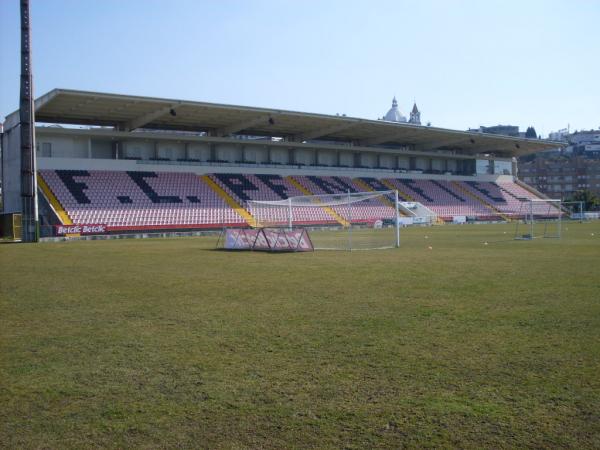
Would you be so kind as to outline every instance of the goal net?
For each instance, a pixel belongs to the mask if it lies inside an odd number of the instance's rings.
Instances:
[[[561,223],[563,214],[562,203],[560,199],[526,199],[521,202],[519,210],[515,219],[516,224],[514,238],[517,240],[531,240],[537,238],[561,238]]]
[[[399,246],[398,196],[396,190],[384,191],[298,196],[281,200],[267,201],[247,201],[247,208],[254,219],[256,228],[285,228],[290,230],[305,229],[309,231],[310,239],[315,249],[346,250],[361,250],[391,248]]]

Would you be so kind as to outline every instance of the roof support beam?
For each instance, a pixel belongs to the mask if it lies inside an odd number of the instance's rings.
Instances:
[[[301,142],[319,138],[325,136],[351,128],[357,125],[360,122],[356,122],[345,122],[331,126],[318,129],[310,131],[300,134],[294,136],[294,141]]]
[[[216,130],[215,136],[219,137],[224,137],[260,124],[269,123],[269,119],[272,119],[272,113],[267,115],[262,115],[258,117],[241,122],[236,123]]]
[[[176,110],[182,104],[178,103],[174,103],[159,109],[153,111],[141,116],[135,118],[124,124],[124,131],[131,131],[138,128],[142,127],[147,124],[171,112],[171,110]]]

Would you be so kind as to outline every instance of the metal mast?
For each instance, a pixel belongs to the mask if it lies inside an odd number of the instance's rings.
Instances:
[[[20,130],[21,152],[21,187],[22,209],[22,242],[38,242],[38,214],[36,168],[35,139],[35,127],[33,93],[31,57],[30,18],[29,0],[21,0],[20,4],[21,24],[21,68],[20,91]]]

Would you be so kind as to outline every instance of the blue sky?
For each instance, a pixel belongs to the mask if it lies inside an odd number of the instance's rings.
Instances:
[[[437,126],[461,129],[496,124],[534,125],[542,134],[571,125],[571,129],[600,128],[600,0],[553,1],[464,1],[242,0],[32,0],[34,86],[36,97],[56,87],[267,107],[332,114],[339,113],[373,119],[385,114],[395,94],[401,110],[406,116],[416,98],[423,120]],[[0,118],[17,109],[19,74],[19,0],[0,0]]]

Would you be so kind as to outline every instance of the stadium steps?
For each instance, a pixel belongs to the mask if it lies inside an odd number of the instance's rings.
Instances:
[[[52,191],[41,175],[38,172],[37,179],[38,185],[41,189],[46,198],[56,213],[59,219],[63,225],[72,225],[73,222]]]
[[[385,179],[381,179],[380,182],[390,189],[393,190],[397,190],[399,195],[404,199],[400,200],[403,201],[415,202],[415,200],[413,197],[401,190],[397,187],[390,183]]]
[[[375,192],[376,190],[370,185],[359,178],[352,179],[357,186],[364,190],[368,192]],[[389,199],[385,194],[382,201],[382,202],[391,207],[395,208],[394,202]],[[407,217],[407,214],[399,210],[398,212],[400,216]],[[386,187],[391,188],[388,184],[383,183],[383,179],[378,181],[382,182]],[[399,201],[402,201],[402,194],[398,191],[399,195]],[[394,187],[393,191],[399,190]],[[406,196],[406,194],[403,195]]]
[[[332,208],[324,205],[323,210],[341,224],[346,227],[351,224],[341,216]],[[288,176],[287,179],[290,183],[304,194],[307,195],[315,195],[301,184],[301,183],[296,180],[291,176]]]
[[[375,192],[375,189],[360,179],[356,177],[353,181],[353,182],[364,191],[367,192]],[[395,206],[394,202],[388,199],[386,195],[384,195],[380,198],[382,198],[382,202],[391,207],[394,208]]]
[[[549,197],[536,189],[520,180],[515,178],[515,184],[516,184],[529,192],[535,196],[541,199],[548,199]]]
[[[458,181],[452,181],[452,184],[458,189],[465,194],[478,201],[493,212],[496,215],[502,217],[505,221],[509,222],[510,218],[503,213],[491,204],[481,197],[473,192],[472,192],[467,189]]]
[[[210,187],[233,209],[252,227],[258,226],[254,217],[245,209],[219,185],[207,175],[203,175],[199,177],[203,181]]]

